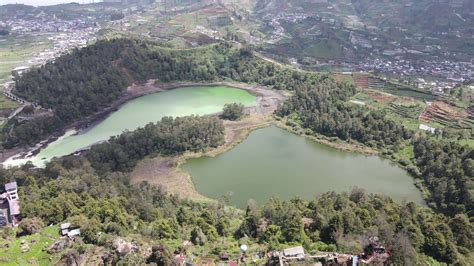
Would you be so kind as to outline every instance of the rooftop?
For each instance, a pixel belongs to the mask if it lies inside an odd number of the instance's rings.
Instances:
[[[14,67],[13,71],[18,71],[25,70],[29,68],[28,66],[20,66],[15,68]]]
[[[8,190],[17,189],[17,183],[15,182],[11,182],[4,185],[5,186],[5,190]]]
[[[20,208],[19,201],[17,200],[10,200],[8,201],[10,214],[12,216],[19,215],[20,213]]]
[[[298,246],[296,247],[288,248],[283,250],[284,255],[287,256],[291,256],[304,255],[304,248],[302,246]]]

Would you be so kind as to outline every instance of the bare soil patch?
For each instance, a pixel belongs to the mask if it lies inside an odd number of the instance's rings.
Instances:
[[[202,153],[187,153],[177,157],[158,157],[142,160],[135,168],[131,174],[131,182],[136,184],[145,181],[153,185],[160,186],[167,192],[176,195],[181,198],[188,198],[196,200],[210,200],[196,191],[190,175],[180,169],[180,165],[190,158],[196,158],[204,156],[216,156],[230,149],[245,139],[251,131],[257,128],[264,127],[270,124],[270,116],[259,114],[252,114],[239,121],[225,121],[225,143],[219,147]]]
[[[246,108],[247,116],[238,121],[224,121],[225,131],[225,140],[224,144],[217,148],[201,153],[187,153],[177,157],[160,157],[146,159],[139,163],[131,174],[131,183],[138,183],[145,181],[153,185],[160,186],[167,192],[178,196],[181,198],[190,198],[196,200],[209,200],[196,191],[190,175],[179,168],[180,165],[190,158],[195,158],[203,156],[215,156],[224,152],[230,149],[245,139],[252,130],[267,126],[271,123],[272,119],[271,115],[280,103],[284,101],[286,97],[282,92],[262,87],[233,83],[219,83],[215,85],[222,85],[244,89],[248,90],[257,95],[257,107]],[[195,83],[179,83],[169,84],[163,84],[159,87],[164,90],[176,87],[191,86],[196,86]],[[146,89],[139,89],[139,91],[146,91]]]
[[[470,128],[473,122],[473,118],[467,110],[463,110],[453,106],[445,102],[441,101],[436,101],[429,104],[419,118],[419,121],[436,122],[445,126],[453,126],[463,128]]]
[[[392,102],[397,99],[397,97],[393,95],[387,93],[376,91],[367,91],[366,93],[373,99],[378,102],[382,104],[386,104]]]
[[[158,157],[150,159],[145,159],[139,163],[131,174],[131,179],[132,183],[139,183],[145,181],[153,185],[160,186],[167,192],[171,194],[175,194],[182,198],[204,199],[204,197],[195,191],[194,186],[189,175],[189,174],[177,170],[178,158],[174,157]]]

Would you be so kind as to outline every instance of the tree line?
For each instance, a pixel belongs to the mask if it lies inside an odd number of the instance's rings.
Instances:
[[[53,110],[55,115],[48,121],[35,120],[13,124],[3,130],[3,143],[12,146],[31,143],[47,134],[47,124],[56,121],[60,127],[91,114],[119,97],[129,83],[155,78],[163,82],[181,80],[197,81],[232,80],[260,84],[294,91],[293,96],[276,110],[276,115],[285,119],[294,126],[304,128],[311,134],[320,134],[345,140],[355,140],[362,144],[394,153],[408,144],[414,150],[413,173],[422,178],[430,193],[429,200],[432,206],[447,215],[436,214],[432,210],[412,204],[399,204],[386,197],[366,194],[356,190],[348,194],[327,193],[312,201],[297,199],[289,201],[271,200],[262,208],[250,204],[244,215],[224,209],[224,204],[200,204],[179,199],[147,184],[131,185],[128,172],[140,159],[153,154],[174,154],[186,151],[200,151],[223,144],[223,123],[216,118],[206,117],[164,118],[159,122],[112,138],[107,142],[93,147],[85,156],[73,156],[50,162],[44,170],[33,170],[29,164],[19,169],[0,170],[0,181],[12,178],[19,180],[24,218],[38,217],[46,224],[69,220],[81,227],[85,242],[105,246],[110,245],[104,236],[138,234],[157,240],[170,239],[191,239],[194,244],[209,247],[214,256],[229,248],[222,244],[222,237],[235,241],[259,242],[270,248],[283,247],[291,243],[303,243],[308,250],[359,250],[358,239],[370,235],[379,235],[395,253],[390,259],[396,264],[420,262],[429,256],[443,262],[466,264],[465,258],[472,250],[472,198],[469,187],[473,174],[473,151],[468,147],[424,137],[418,138],[410,131],[379,113],[347,104],[347,99],[355,93],[355,86],[337,82],[327,76],[276,66],[255,57],[250,49],[236,49],[225,43],[192,50],[174,50],[162,48],[151,42],[123,39],[99,42],[92,46],[75,52],[37,70],[17,81],[17,89],[23,96]],[[85,110],[88,101],[97,101],[98,109]],[[120,79],[109,87],[108,80],[118,74]],[[87,69],[88,64],[99,64],[95,67],[97,75]],[[76,82],[70,82],[59,75],[67,75]],[[167,248],[155,247],[156,255]],[[75,70],[75,74],[65,74],[66,69]],[[45,129],[33,135],[35,127]],[[63,93],[70,91],[73,96]],[[47,82],[57,82],[54,86]]]
[[[143,127],[131,132],[125,132],[118,136],[111,137],[108,142],[94,146],[86,154],[86,156],[94,168],[99,172],[129,171],[135,166],[138,161],[146,156],[153,154],[172,155],[188,151],[197,152],[206,150],[223,144],[224,140],[224,127],[222,121],[215,117],[209,117],[189,116],[175,118],[169,117],[165,117],[156,123],[150,123]]]
[[[441,210],[447,214],[453,216],[459,213],[467,213],[470,217],[474,217],[474,200],[470,184],[472,183],[474,175],[474,149],[464,146],[454,142],[444,141],[436,141],[423,137],[413,141],[414,149],[414,160],[420,172],[418,174],[424,181],[431,193],[430,200],[433,206]]]
[[[386,117],[383,111],[368,110],[364,107],[354,106],[347,103],[348,98],[351,94],[349,89],[344,89],[344,84],[332,82],[321,82],[316,85],[297,88],[293,96],[276,110],[276,115],[287,120],[290,125],[306,129],[308,134],[321,134],[328,137],[336,137],[343,140],[354,140],[362,144],[383,151],[387,154],[393,154],[407,146],[414,151],[414,158],[410,158],[414,167],[409,167],[410,172],[423,180],[429,192],[428,201],[433,202],[431,206],[448,215],[453,216],[459,213],[467,213],[472,218],[473,202],[473,193],[469,188],[474,172],[472,168],[474,152],[472,148],[447,141],[439,141],[427,136],[420,137],[400,124]],[[411,163],[403,159],[404,164]],[[348,92],[344,94],[340,92]]]
[[[87,157],[73,156],[52,162],[44,169],[33,170],[28,166],[0,171],[0,181],[5,182],[14,176],[19,185],[23,223],[22,230],[36,229],[46,224],[55,224],[67,221],[81,228],[82,238],[85,243],[104,247],[115,262],[152,262],[158,259],[170,262],[173,250],[182,248],[181,243],[185,240],[189,240],[203,251],[202,256],[217,257],[225,253],[237,257],[239,253],[235,248],[239,243],[260,244],[264,252],[279,249],[298,243],[302,244],[308,252],[325,251],[332,252],[336,251],[358,254],[371,236],[377,236],[391,253],[390,264],[421,264],[431,258],[451,264],[469,264],[466,259],[473,247],[473,228],[466,214],[458,214],[453,217],[438,215],[428,208],[411,203],[398,203],[386,196],[371,194],[356,188],[348,193],[327,192],[309,201],[298,198],[287,200],[272,199],[260,207],[251,201],[244,212],[225,207],[225,199],[208,203],[197,203],[166,194],[161,188],[152,186],[145,182],[133,186],[127,173],[106,171],[99,175]],[[123,257],[111,251],[114,236],[133,236],[139,247],[153,242],[153,249],[162,250],[159,254],[153,253],[147,257],[142,255]]]
[[[26,121],[13,121],[1,130],[0,139],[4,147],[27,146],[38,142],[52,133],[60,131],[72,123],[102,110],[125,93],[127,86],[134,82],[139,83],[151,79],[157,79],[161,82],[184,81],[212,81],[231,80],[245,82],[253,82],[279,89],[294,90],[303,85],[314,85],[328,77],[275,66],[254,56],[249,48],[237,49],[225,42],[190,50],[175,50],[162,47],[155,42],[129,39],[100,40],[94,44],[62,56],[40,67],[27,72],[15,82],[15,94],[32,102],[36,102],[44,108],[53,110],[55,124],[51,124],[52,119],[38,118]],[[33,131],[35,127],[42,128],[41,135]]]

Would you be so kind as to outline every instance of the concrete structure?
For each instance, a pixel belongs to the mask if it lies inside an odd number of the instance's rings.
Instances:
[[[419,129],[429,132],[432,134],[435,134],[436,130],[437,129],[424,124],[420,124],[419,127]]]
[[[74,230],[70,230],[67,234],[67,236],[71,238],[77,236],[79,236],[81,234],[80,229],[72,229]]]
[[[18,217],[20,213],[20,205],[17,188],[17,182],[11,182],[4,185],[5,189],[4,193],[0,194],[0,210],[6,218],[6,225],[11,226],[16,226],[18,223]]]
[[[15,182],[11,182],[4,185],[7,195],[10,200],[17,200],[18,198],[17,183]]]
[[[71,227],[71,223],[63,223],[61,224],[60,225],[60,233],[62,237],[67,237],[72,238],[76,236],[79,236],[81,233],[79,228],[72,229]]]
[[[305,255],[304,248],[301,246],[295,246],[297,247],[288,248],[283,250],[283,254],[284,258],[289,259],[304,259]]]
[[[12,75],[13,76],[17,78],[22,76],[29,68],[28,66],[20,66],[15,68],[14,68],[11,73]]]
[[[61,236],[65,236],[68,235],[70,226],[72,224],[68,223],[64,223],[60,225],[61,235]]]

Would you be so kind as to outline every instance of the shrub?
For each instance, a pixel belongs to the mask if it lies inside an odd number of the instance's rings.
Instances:
[[[39,232],[42,227],[44,227],[44,225],[41,219],[36,217],[32,218],[26,218],[22,220],[19,224],[20,234],[27,235],[35,234],[35,233]]]
[[[243,116],[244,112],[244,105],[240,103],[234,103],[230,104],[225,104],[223,109],[222,118],[224,119],[231,120],[233,121],[238,120]]]

